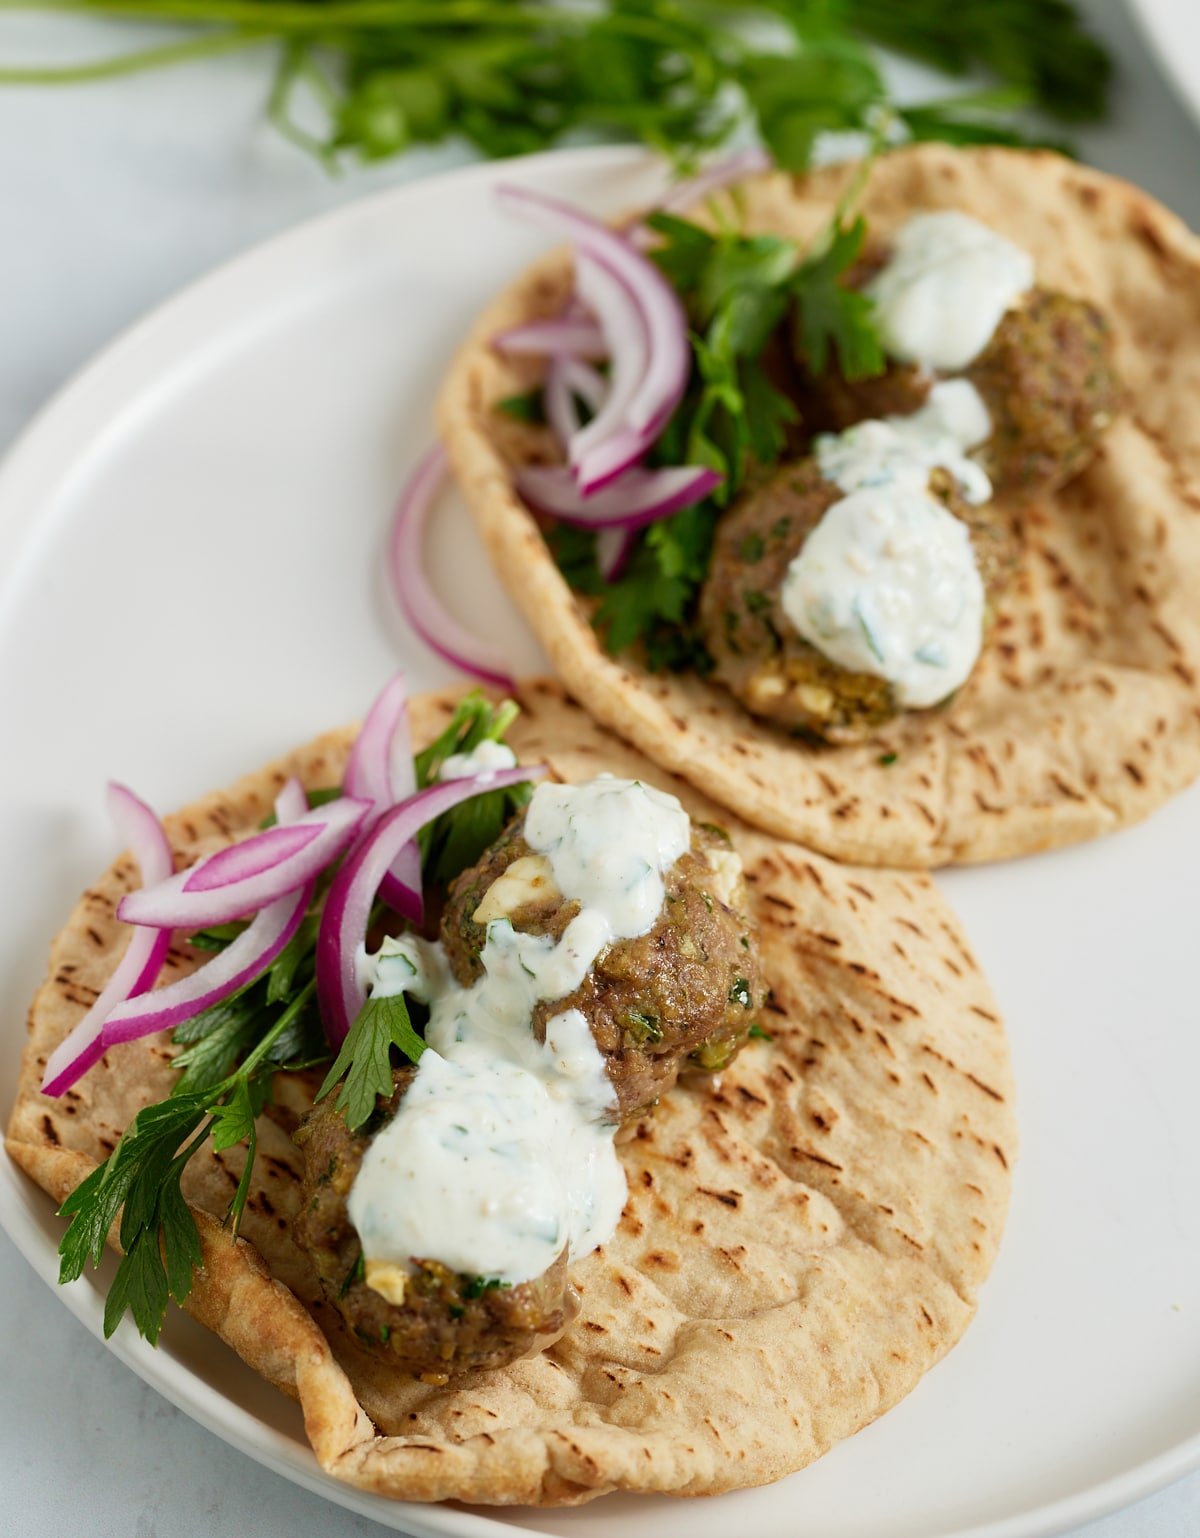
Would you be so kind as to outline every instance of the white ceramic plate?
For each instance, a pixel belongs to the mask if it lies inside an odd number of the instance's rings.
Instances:
[[[538,248],[537,238],[498,217],[488,193],[502,175],[611,211],[654,194],[659,171],[636,152],[600,149],[468,170],[356,204],[262,247],[196,286],[136,328],[75,381],[31,427],[0,473],[0,1019],[0,1070],[12,1096],[26,1002],[40,978],[46,946],[82,886],[113,854],[102,811],[102,782],[115,773],[166,809],[224,782],[327,726],[358,714],[399,659],[420,687],[446,676],[390,615],[379,568],[393,492],[430,434],[429,404],[440,370],[479,304]],[[978,1320],[960,1347],[895,1411],[810,1470],[771,1488],[697,1504],[612,1498],[575,1512],[498,1514],[398,1505],[351,1491],[321,1475],[305,1444],[298,1413],[190,1320],[174,1318],[157,1353],[122,1326],[111,1349],[179,1407],[253,1457],[335,1501],[417,1535],[547,1533],[576,1538],[711,1538],[736,1530],[768,1538],[1028,1538],[1060,1531],[1145,1493],[1200,1462],[1200,1130],[1194,1107],[1200,1057],[1194,1002],[1200,794],[1189,794],[1140,829],[1073,852],[945,876],[1009,1017],[1020,1087],[1023,1146],[1010,1229]],[[493,631],[520,667],[535,668],[538,655],[486,568],[462,510],[448,502],[437,532],[434,573],[462,616]],[[60,1227],[43,1195],[0,1161],[0,1222],[51,1285]],[[102,1295],[88,1278],[58,1295],[98,1335]]]
[[[1178,95],[1196,118],[1200,122],[1200,12],[1194,0],[1127,0],[1127,4],[1139,23],[1159,65],[1172,83]]]

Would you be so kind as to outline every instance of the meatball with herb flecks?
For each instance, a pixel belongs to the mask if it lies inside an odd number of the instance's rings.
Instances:
[[[872,672],[847,670],[799,634],[784,608],[783,591],[789,569],[828,510],[847,494],[823,476],[814,458],[784,465],[766,483],[737,501],[720,523],[699,610],[705,643],[715,663],[715,676],[754,714],[835,743],[866,739],[902,708],[888,679]],[[1007,525],[989,505],[970,504],[960,497],[952,477],[937,468],[929,476],[929,494],[967,527],[983,588],[990,601],[998,594],[1013,564],[1014,549]]]
[[[370,1141],[394,1116],[416,1072],[405,1068],[396,1073],[394,1094],[357,1133],[349,1131],[344,1115],[333,1108],[333,1097],[317,1105],[295,1135],[305,1157],[300,1213],[293,1225],[293,1238],[312,1260],[326,1296],[361,1349],[384,1362],[436,1385],[465,1372],[495,1368],[548,1345],[568,1324],[577,1306],[567,1278],[566,1251],[543,1276],[511,1286],[489,1277],[461,1275],[435,1260],[413,1257],[412,1269],[364,1263],[361,1241],[348,1215],[349,1194]]]
[[[993,430],[977,454],[999,496],[1051,491],[1073,478],[1089,462],[1102,433],[1120,407],[1120,391],[1113,363],[1111,331],[1102,313],[1088,301],[1034,285],[999,315],[991,335],[975,356],[955,367],[938,369],[912,355],[892,356],[881,374],[848,381],[834,365],[818,375],[807,367],[801,349],[797,347],[798,397],[802,418],[808,431],[839,431],[866,419],[908,415],[922,407],[938,379],[963,378],[977,389],[988,412]],[[889,268],[890,252],[878,251],[859,263],[848,277],[849,286],[870,293]],[[925,277],[935,291],[938,281],[954,282],[953,251],[949,252],[944,270],[935,265]],[[974,221],[967,221],[986,241],[992,233]]]
[[[534,1032],[543,1038],[548,1018],[573,1008],[582,1012],[606,1064],[622,1119],[633,1117],[670,1088],[683,1068],[715,1071],[730,1061],[745,1041],[765,992],[755,951],[740,860],[726,834],[714,825],[692,825],[691,846],[664,876],[665,899],[659,917],[646,935],[613,943],[600,953],[580,987],[565,998],[539,1003],[533,1017]],[[524,814],[519,814],[480,862],[457,878],[442,921],[442,938],[451,969],[459,982],[468,986],[479,976],[488,923],[505,919],[520,931],[559,939],[580,907],[557,891],[548,860],[533,852],[523,836]]]

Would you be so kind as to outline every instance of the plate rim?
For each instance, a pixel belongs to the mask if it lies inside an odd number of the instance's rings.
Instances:
[[[34,553],[47,506],[104,433],[118,424],[127,407],[147,390],[145,353],[161,350],[163,336],[220,290],[330,230],[387,213],[448,183],[485,185],[510,175],[535,177],[568,161],[595,175],[645,167],[662,160],[635,145],[589,145],[496,161],[473,162],[368,193],[282,229],[205,271],[124,327],[54,390],[14,438],[0,461],[0,613]],[[35,1188],[5,1153],[0,1170],[0,1225],[27,1263],[92,1335],[148,1386],[231,1447],[301,1487],[347,1509],[419,1538],[546,1538],[545,1531],[503,1521],[479,1508],[397,1501],[336,1481],[320,1468],[310,1448],[268,1425],[209,1385],[186,1365],[157,1354],[124,1322],[112,1338],[103,1339],[103,1301],[90,1277],[60,1288],[55,1257],[28,1206]],[[1199,1430],[1113,1476],[1056,1500],[1032,1506],[993,1522],[945,1531],[939,1538],[1049,1538],[1139,1501],[1200,1467]],[[1142,8],[1156,11],[1158,0],[1130,0],[1130,8],[1151,36]],[[1154,37],[1155,55],[1162,61],[1158,38]],[[1200,114],[1200,98],[1187,104]]]

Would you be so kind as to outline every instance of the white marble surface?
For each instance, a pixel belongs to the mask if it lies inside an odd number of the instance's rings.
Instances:
[[[467,153],[455,147],[335,179],[278,139],[262,122],[267,60],[251,53],[157,75],[69,91],[0,92],[0,203],[5,215],[0,257],[0,447],[7,444],[70,373],[147,309],[216,263],[269,234],[375,187],[458,163]],[[0,1237],[0,1537],[57,1538],[69,1531],[95,1538],[202,1538],[251,1533],[261,1538],[383,1534],[375,1523],[339,1510],[250,1462],[176,1411],[117,1362],[49,1294],[5,1237]],[[1173,100],[1119,0],[1090,0],[1088,11],[1122,63],[1113,121],[1078,137],[1087,159],[1145,185],[1193,224],[1200,225],[1200,131]],[[1074,1538],[1179,1538],[1200,1531],[1200,1474],[1124,1511],[1080,1529]],[[103,51],[112,45],[113,30],[81,22],[0,14],[0,60],[31,61]],[[152,34],[129,28],[130,43]]]

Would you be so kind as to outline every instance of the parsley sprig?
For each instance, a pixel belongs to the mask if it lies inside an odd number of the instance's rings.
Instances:
[[[238,1232],[250,1194],[257,1147],[256,1121],[271,1101],[275,1074],[329,1064],[331,1054],[321,1024],[315,990],[315,948],[325,885],[321,885],[294,938],[269,968],[235,995],[185,1022],[173,1033],[179,1074],[167,1099],[139,1110],[106,1161],[88,1175],[64,1201],[59,1213],[71,1220],[60,1244],[60,1283],[76,1280],[88,1264],[98,1265],[114,1222],[123,1253],[106,1300],[104,1330],[110,1336],[128,1310],[141,1334],[153,1344],[158,1340],[170,1301],[184,1304],[203,1256],[197,1223],[183,1193],[183,1174],[194,1155],[210,1140],[216,1154],[246,1144],[240,1177],[224,1217],[232,1235]],[[426,1048],[401,997],[368,1001],[327,1073],[320,1097],[335,1091],[353,1129],[368,1119],[379,1098],[391,1095],[395,1053],[415,1063]],[[425,885],[444,886],[494,842],[514,809],[528,799],[529,787],[517,786],[463,802],[425,829],[421,840]],[[510,701],[495,707],[477,690],[462,700],[442,734],[414,760],[420,786],[433,782],[447,757],[504,737],[519,709]],[[211,927],[192,936],[195,947],[215,952],[231,942],[245,926],[237,923]],[[310,806],[340,794],[331,790],[309,792]]]
[[[125,1131],[112,1154],[68,1196],[59,1213],[72,1219],[60,1245],[60,1283],[77,1279],[88,1261],[98,1265],[110,1229],[120,1213],[119,1238],[123,1254],[105,1303],[104,1332],[109,1337],[128,1309],[140,1333],[156,1344],[170,1299],[182,1305],[191,1291],[194,1271],[203,1262],[198,1227],[181,1189],[182,1175],[192,1157],[209,1138],[218,1153],[245,1141],[248,1145],[241,1175],[225,1217],[236,1235],[248,1197],[256,1150],[255,1120],[268,1102],[276,1069],[302,1067],[323,1051],[314,1039],[311,1003],[314,985],[310,979],[265,1027],[250,1001],[261,990],[258,983],[234,1000],[187,1023],[192,1042],[180,1059],[188,1064],[168,1099],[140,1110]],[[216,1079],[215,1068],[226,1064],[232,1036],[253,1031],[257,1038],[238,1066]]]
[[[278,54],[267,110],[277,130],[333,167],[347,156],[369,162],[457,136],[489,156],[541,150],[574,133],[636,139],[684,161],[740,132],[755,131],[783,166],[802,169],[820,132],[868,128],[889,97],[870,44],[880,43],[957,75],[982,73],[1009,90],[1005,97],[980,96],[895,110],[910,133],[961,142],[1021,139],[1012,107],[1028,103],[1061,120],[1083,121],[1103,115],[1112,64],[1068,0],[751,0],[736,6],[697,0],[601,0],[584,6],[555,0],[16,0],[27,9],[74,10],[124,19],[176,24],[187,32],[180,40],[78,66],[1,69],[0,83],[48,85],[95,80],[274,42]]]

